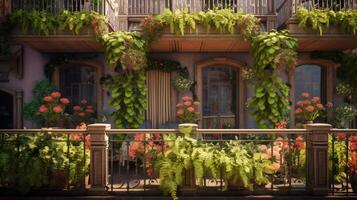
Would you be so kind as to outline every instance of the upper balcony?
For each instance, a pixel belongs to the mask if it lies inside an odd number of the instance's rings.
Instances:
[[[29,33],[24,33],[19,30],[15,30],[14,35],[18,43],[22,44],[26,44],[34,48],[43,52],[98,52],[102,51],[102,47],[96,39],[94,31],[90,28],[85,28],[78,34],[74,34],[70,31],[53,31],[48,36],[33,34],[29,30]],[[80,11],[94,11],[105,16],[108,20],[109,30],[113,31],[118,30],[117,13],[117,7],[118,3],[114,0],[12,0],[10,11],[14,12],[19,9],[28,10],[44,11],[49,14],[57,15],[66,10],[75,12]]]

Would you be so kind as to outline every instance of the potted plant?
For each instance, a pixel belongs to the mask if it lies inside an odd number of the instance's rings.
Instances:
[[[302,119],[306,124],[310,124],[321,115],[323,110],[325,109],[323,104],[321,104],[320,99],[319,97],[312,97],[310,100],[310,94],[306,92],[304,92],[301,94],[302,100],[297,102],[296,107],[295,114],[296,114],[298,118]]]
[[[43,103],[38,109],[38,113],[41,119],[41,120],[46,127],[52,127],[58,125],[58,124],[62,119],[64,117],[66,104],[67,105],[70,101],[66,98],[61,98],[61,93],[57,91],[55,91],[51,93],[51,95],[43,97],[42,101]]]
[[[82,99],[79,105],[74,105],[72,109],[72,115],[71,117],[72,121],[76,127],[83,123],[85,124],[89,124],[94,122],[94,116],[95,112],[94,108],[91,104],[90,105],[86,99]]]
[[[197,124],[199,120],[199,115],[197,111],[198,109],[199,102],[195,101],[193,101],[192,97],[188,96],[184,96],[183,98],[182,96],[182,102],[178,103],[176,106],[177,111],[176,112],[177,119],[180,121],[179,128],[180,133],[184,134],[185,135],[191,134],[198,126]]]

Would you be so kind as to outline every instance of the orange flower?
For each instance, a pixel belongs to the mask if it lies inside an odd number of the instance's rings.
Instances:
[[[321,104],[317,104],[316,107],[320,109],[323,109],[325,107]]]
[[[81,110],[81,107],[77,105],[78,106],[74,106],[73,109],[74,111],[78,111]]]
[[[53,98],[57,98],[61,97],[61,93],[57,91],[53,92],[52,91],[51,95]]]
[[[61,98],[60,101],[62,104],[69,104],[70,100],[69,102],[69,99],[65,98]]]
[[[84,112],[80,112],[77,114],[81,117],[83,117],[87,114]]]
[[[183,104],[186,106],[191,106],[192,104],[193,103],[189,101],[185,101]]]
[[[304,111],[300,108],[298,108],[295,110],[295,114],[299,114],[303,112]]]
[[[58,106],[54,106],[53,109],[54,112],[59,113],[63,112],[63,110],[61,106],[57,105]]]
[[[304,140],[303,136],[298,136],[295,140],[295,144],[297,148],[297,149],[301,149],[304,148],[305,144],[304,146]]]
[[[315,108],[314,107],[310,105],[311,106],[308,106],[304,109],[309,112],[315,111],[314,110]]]
[[[182,99],[182,100],[187,101],[193,100],[192,99],[192,97],[188,96],[184,96]]]
[[[80,103],[83,104],[87,104],[89,102],[85,99],[82,99]]]
[[[278,172],[280,169],[280,164],[278,163],[273,163],[273,165],[275,172]]]
[[[50,96],[45,96],[42,100],[45,102],[52,102],[55,100]]]
[[[314,97],[310,100],[315,103],[316,103],[320,101],[320,98],[318,97]]]
[[[176,114],[178,115],[182,115],[184,112],[184,110],[178,110]]]
[[[301,95],[301,97],[306,98],[308,98],[310,96],[309,93],[305,92],[304,91]]]
[[[177,107],[182,107],[184,105],[182,103],[178,103],[176,106]]]
[[[39,112],[42,113],[48,112],[48,108],[44,105],[41,105],[39,108]]]
[[[194,112],[194,108],[193,107],[189,107],[186,109],[190,112]]]

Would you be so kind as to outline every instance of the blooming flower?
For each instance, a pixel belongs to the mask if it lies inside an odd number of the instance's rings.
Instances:
[[[92,109],[88,109],[88,107],[85,111],[85,112],[90,113],[94,113],[94,110]]]
[[[42,113],[48,112],[48,108],[44,105],[41,105],[39,108],[39,112]]]
[[[318,97],[314,97],[310,100],[314,103],[316,103],[320,101],[320,98]]]
[[[309,98],[310,95],[308,94],[310,93],[304,92],[301,94],[301,97],[305,98]]]
[[[60,101],[62,104],[68,104],[70,101],[66,98],[61,98]]]
[[[301,149],[304,148],[305,144],[304,145],[304,140],[303,136],[298,136],[295,140],[295,147],[296,145],[297,149]]]
[[[52,108],[54,112],[59,113],[63,112],[63,108],[61,106],[57,105],[58,106],[55,106]]]
[[[77,105],[78,106],[74,106],[73,109],[74,111],[78,111],[81,110],[81,107]]]
[[[176,106],[177,107],[182,107],[184,105],[182,103],[178,103]]]
[[[185,112],[183,110],[179,110],[175,113],[178,115],[181,115]]]
[[[189,107],[186,109],[190,112],[194,112],[194,108],[193,107]]]
[[[87,114],[84,112],[80,112],[77,114],[81,117],[83,117]]]
[[[89,102],[85,99],[82,99],[80,103],[83,104],[87,104]]]
[[[260,151],[266,151],[267,150],[267,146],[265,145],[259,145],[258,148]]]
[[[61,93],[57,91],[53,92],[52,91],[51,95],[53,98],[57,98],[61,97]]]
[[[192,97],[188,96],[184,96],[182,99],[182,100],[187,101],[193,100],[192,99]]]
[[[299,106],[303,106],[305,103],[305,101],[298,101],[297,104]]]
[[[183,104],[186,106],[191,106],[192,104],[193,103],[189,101],[185,101]]]
[[[295,111],[296,114],[299,114],[303,112],[304,111],[300,108],[297,108]]]
[[[55,100],[50,96],[45,96],[42,100],[45,102],[52,102]]]
[[[308,106],[304,109],[309,112],[315,111],[314,110],[315,108],[314,107],[310,105],[311,106]]]
[[[273,165],[275,172],[278,172],[280,169],[280,164],[278,163],[273,163]]]
[[[325,107],[323,105],[319,103],[319,104],[316,105],[317,108],[322,109]]]

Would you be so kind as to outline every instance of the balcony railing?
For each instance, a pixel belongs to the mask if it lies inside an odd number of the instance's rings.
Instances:
[[[45,11],[51,14],[58,14],[65,10],[76,12],[77,11],[94,11],[104,15],[108,18],[110,25],[112,29],[117,30],[118,26],[116,19],[116,9],[114,3],[116,0],[113,1],[109,0],[12,0],[12,10],[15,11],[19,9],[32,10],[32,9],[40,11]]]
[[[221,8],[228,8],[232,9],[236,12],[240,12],[249,13],[256,15],[264,15],[271,14],[273,6],[273,1],[265,0],[127,0],[128,4],[128,15],[149,15],[161,13],[166,7],[172,10],[187,8],[190,12],[197,11],[202,11],[210,9]]]
[[[340,10],[357,9],[357,1],[355,0],[283,0],[280,5],[277,5],[277,11],[278,17],[277,22],[278,26],[283,26],[285,22],[287,22],[288,19],[292,17],[295,12],[300,8],[305,8],[309,10],[316,9],[329,9],[337,11]]]
[[[38,129],[18,130],[0,130],[0,157],[4,162],[0,162],[0,194],[16,191],[30,177],[15,175],[31,171],[32,179],[32,192],[47,192],[55,190],[63,192],[82,192],[88,189],[95,191],[106,191],[112,194],[120,194],[143,195],[147,194],[161,195],[159,186],[160,182],[159,173],[156,168],[155,156],[165,153],[180,134],[178,129],[110,129],[110,125],[102,124],[89,125],[88,130],[60,129],[42,130]],[[287,195],[296,194],[312,194],[310,193],[357,196],[356,188],[357,164],[357,129],[331,129],[329,125],[319,124],[314,124],[301,129],[196,129],[196,142],[203,144],[211,144],[223,149],[226,144],[230,142],[248,150],[248,155],[253,159],[253,152],[259,151],[268,162],[275,167],[275,173],[267,175],[268,182],[263,185],[255,185],[251,191],[243,189],[241,185],[233,184],[227,188],[229,192],[221,190],[227,186],[223,179],[224,166],[219,166],[221,169],[218,178],[209,173],[209,169],[204,169],[203,179],[200,185],[189,173],[185,175],[184,187],[191,184],[190,191],[203,195],[210,195],[283,194]],[[163,136],[168,134],[177,135],[169,140]],[[40,162],[41,169],[37,168]],[[89,168],[91,173],[86,173]]]

